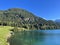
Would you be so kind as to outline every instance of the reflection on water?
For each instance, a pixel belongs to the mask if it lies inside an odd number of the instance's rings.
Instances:
[[[52,31],[48,30],[46,31],[44,30],[40,31],[42,30],[38,31],[25,31],[15,32],[15,35],[12,35],[10,39],[9,38],[10,45],[60,45],[60,31],[58,30],[50,30]]]

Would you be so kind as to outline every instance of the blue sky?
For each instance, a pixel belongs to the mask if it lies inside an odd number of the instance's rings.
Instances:
[[[51,20],[60,19],[60,0],[0,0],[0,10],[5,10],[11,8],[22,8],[27,10],[40,17],[44,18],[48,20]]]

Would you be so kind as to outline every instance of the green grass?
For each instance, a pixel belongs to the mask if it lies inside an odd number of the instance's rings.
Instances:
[[[10,34],[10,29],[14,28],[10,26],[0,26],[0,45],[8,45],[7,40],[7,39]],[[26,30],[28,29],[20,28],[18,27],[19,30]]]
[[[8,45],[7,42],[7,37],[10,32],[9,30],[13,27],[7,26],[0,26],[0,45]]]

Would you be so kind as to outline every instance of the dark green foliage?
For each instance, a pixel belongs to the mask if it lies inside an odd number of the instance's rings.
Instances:
[[[28,28],[33,30],[37,29],[40,30],[45,29],[43,30],[48,29],[56,29],[60,28],[59,25],[54,22],[50,20],[48,20],[48,21],[40,17],[38,17],[31,13],[25,10],[17,8],[11,8],[13,9],[3,10],[5,11],[0,11],[0,25],[5,26],[11,26],[16,27],[20,27],[28,29]]]

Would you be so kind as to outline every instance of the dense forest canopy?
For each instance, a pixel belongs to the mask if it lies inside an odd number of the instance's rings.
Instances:
[[[46,20],[40,17],[35,16],[34,14],[23,9],[15,8],[10,8],[12,9],[4,10],[0,10],[0,25],[3,26],[10,26],[24,28],[30,30],[38,30],[36,29],[40,30],[51,29],[60,29],[60,25],[55,22],[51,20]]]

